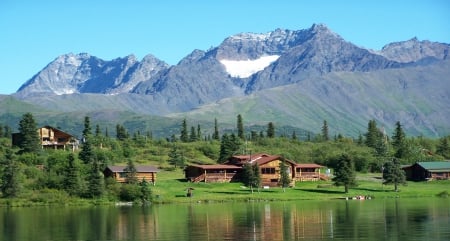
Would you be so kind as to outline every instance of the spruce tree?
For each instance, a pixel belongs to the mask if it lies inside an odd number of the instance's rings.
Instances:
[[[189,139],[190,142],[194,142],[198,140],[197,138],[197,134],[194,127],[195,126],[191,126],[191,129]]]
[[[395,154],[393,155],[397,158],[404,158],[407,154],[408,153],[406,140],[406,136],[399,121],[396,122],[396,127],[394,133],[392,137],[392,144],[394,148]]]
[[[270,138],[274,138],[275,136],[275,127],[273,123],[274,122],[270,122],[268,123],[267,132],[267,137]]]
[[[28,113],[24,114],[19,124],[19,136],[20,134],[19,143],[20,153],[37,153],[41,148],[40,143],[40,139],[36,123],[32,114],[31,113]]]
[[[327,141],[331,140],[329,138],[329,134],[328,125],[326,120],[323,121],[322,131],[321,129],[322,133],[322,137],[323,141]]]
[[[244,133],[244,128],[242,116],[239,114],[238,113],[237,120],[237,130],[238,136],[240,139],[244,139],[245,138]]]
[[[88,191],[87,195],[92,198],[97,198],[102,196],[104,192],[104,178],[102,173],[100,169],[100,165],[98,162],[98,160],[94,159],[90,166],[90,171],[88,177]]]
[[[345,193],[348,193],[349,187],[357,185],[356,184],[356,176],[353,162],[351,158],[346,154],[342,154],[339,159],[336,167],[334,171],[334,178],[332,179],[336,186],[344,186],[345,190]]]
[[[181,128],[180,139],[183,142],[188,142],[189,140],[187,127],[187,123],[186,119],[183,119]]]
[[[450,151],[449,136],[444,137],[440,138],[439,143],[437,146],[436,150],[436,154],[440,155],[447,159],[450,158]]]
[[[82,148],[79,154],[79,159],[83,161],[86,164],[93,162],[94,157],[94,153],[91,141],[92,135],[91,130],[89,117],[86,116],[85,119],[84,123],[83,138],[83,143]]]
[[[185,160],[178,147],[175,142],[172,146],[171,152],[169,152],[169,156],[168,163],[172,165],[176,168],[178,167],[183,168],[185,165]]]
[[[1,164],[2,168],[0,182],[0,190],[4,197],[15,197],[19,196],[22,190],[21,170],[19,164],[11,150],[7,149],[5,157]]]
[[[218,124],[217,120],[215,117],[214,124],[214,132],[212,137],[213,138],[211,139],[218,140],[221,138],[219,137]]]
[[[401,167],[400,163],[398,159],[395,158],[391,161],[386,162],[383,166],[383,184],[394,184],[394,189],[396,193],[398,190],[398,185],[401,184],[406,184],[406,179],[404,170]]]
[[[285,188],[289,186],[291,182],[291,181],[289,173],[289,168],[286,164],[284,160],[283,159],[280,163],[280,185],[282,186],[283,190],[283,192],[285,192]]]
[[[71,195],[78,195],[80,191],[80,169],[77,163],[76,162],[75,157],[72,153],[68,155],[67,161],[67,165],[65,169],[65,173],[63,183],[63,189]]]
[[[366,146],[374,148],[376,147],[377,143],[379,143],[379,139],[382,138],[382,134],[377,127],[376,121],[374,120],[370,120],[368,124],[368,129],[366,134],[365,135],[366,138],[365,141]]]
[[[130,184],[135,184],[138,182],[137,177],[137,171],[133,161],[130,158],[127,163],[127,165],[124,170],[124,171],[126,174],[126,182]]]

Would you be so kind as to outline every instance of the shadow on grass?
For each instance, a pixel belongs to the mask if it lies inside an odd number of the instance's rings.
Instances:
[[[330,190],[316,189],[297,189],[299,190],[309,192],[319,193],[330,194],[342,194],[345,192],[343,191]]]
[[[390,192],[393,191],[391,192],[395,191],[393,189],[391,190],[386,189],[370,188],[363,188],[357,187],[353,187],[350,189],[357,190],[365,191],[376,192]]]

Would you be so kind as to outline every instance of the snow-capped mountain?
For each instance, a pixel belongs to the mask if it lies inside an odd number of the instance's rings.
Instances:
[[[327,105],[337,113],[369,111],[371,113],[358,113],[354,116],[366,116],[374,119],[389,117],[386,121],[407,116],[412,126],[420,126],[427,122],[427,128],[432,129],[435,125],[424,119],[428,112],[438,111],[433,106],[413,105],[398,103],[408,98],[423,99],[416,96],[427,93],[418,89],[436,90],[433,101],[436,106],[448,106],[450,93],[447,74],[449,44],[414,39],[388,44],[380,50],[370,50],[356,45],[345,40],[322,24],[314,24],[309,29],[297,30],[278,29],[265,33],[241,33],[228,37],[218,46],[205,51],[195,50],[172,67],[149,54],[139,62],[134,55],[107,61],[85,54],[67,54],[58,57],[23,85],[15,95],[24,100],[45,106],[66,111],[83,109],[95,111],[91,108],[120,109],[147,114],[166,115],[171,113],[192,111],[216,103],[234,98],[249,100],[248,97],[270,93],[270,98],[282,88],[301,89],[315,91],[312,106],[321,100],[331,101],[321,106],[322,112]],[[373,111],[377,107],[370,104],[349,109],[349,101],[353,93],[341,89],[351,87],[338,78],[334,90],[324,86],[319,90],[312,85],[330,79],[336,73],[346,73],[345,77],[351,79],[348,73],[352,73],[361,81],[355,83],[363,85],[366,79],[379,84],[370,83],[371,89],[365,90],[364,101],[380,100],[379,95],[388,95],[384,99],[388,103],[375,103],[391,107],[399,107],[392,113]],[[393,98],[389,93],[390,88],[381,88],[387,80],[394,81],[399,81],[398,90],[391,90],[398,96],[403,96],[401,100]],[[439,125],[443,127],[442,120],[450,118],[450,114],[444,110],[439,112]],[[277,110],[289,115],[289,110],[282,106],[276,106]],[[331,99],[331,91],[337,91],[341,96]],[[84,104],[80,105],[80,101],[95,101],[95,105]],[[292,102],[295,95],[290,90],[289,95]],[[401,113],[403,106],[408,114]],[[414,79],[414,83],[409,83],[407,79]],[[303,93],[299,98],[310,95]],[[278,102],[266,102],[270,105]],[[391,76],[399,76],[393,80]],[[426,84],[433,85],[432,89]]]

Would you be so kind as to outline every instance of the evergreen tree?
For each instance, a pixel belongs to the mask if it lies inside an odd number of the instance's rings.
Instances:
[[[280,183],[283,189],[283,192],[285,192],[285,188],[289,186],[291,182],[289,168],[286,164],[284,160],[283,159],[280,163]]]
[[[395,154],[393,155],[397,158],[401,158],[400,159],[406,156],[408,151],[407,149],[408,149],[406,141],[406,136],[399,121],[396,122],[396,127],[394,133],[394,135],[392,137],[392,144],[394,148]]]
[[[233,153],[233,150],[230,137],[229,135],[225,133],[222,137],[220,145],[220,149],[218,163],[223,163],[230,158]]]
[[[144,179],[138,184],[140,185],[141,199],[141,201],[144,203],[153,201],[152,200],[152,191],[148,182]]]
[[[253,193],[253,188],[258,187],[260,186],[261,180],[260,176],[259,167],[257,163],[256,162],[253,166],[251,163],[245,163],[243,166],[243,172],[242,177],[244,185],[245,185],[251,188],[251,192]]]
[[[185,160],[183,156],[178,148],[178,147],[175,143],[172,145],[172,149],[170,153],[168,154],[169,156],[168,162],[176,168],[178,167],[183,168],[185,165]]]
[[[270,122],[268,123],[267,132],[267,137],[270,138],[274,138],[275,136],[275,127],[273,123],[274,122]]]
[[[97,123],[95,133],[96,138],[97,137],[99,137],[101,133],[100,127]]]
[[[186,119],[183,119],[182,124],[181,130],[180,139],[182,142],[188,142],[189,140],[188,134],[187,125]]]
[[[237,137],[233,134],[229,135],[225,133],[222,137],[221,141],[220,148],[218,163],[222,163],[226,161],[233,155],[239,151],[240,145],[240,141],[241,139]]]
[[[197,134],[195,130],[194,126],[191,126],[191,130],[189,138],[190,142],[194,142],[198,140],[197,138]]]
[[[200,124],[198,124],[197,127],[197,140],[201,140],[202,136],[202,134]]]
[[[129,135],[127,130],[126,129],[123,125],[117,124],[116,127],[116,138],[121,141],[123,141],[127,139],[128,139]]]
[[[88,177],[88,191],[87,195],[92,198],[97,198],[102,196],[104,192],[104,178],[102,173],[100,169],[100,165],[98,162],[98,160],[94,159],[90,166],[90,171]]]
[[[215,117],[214,124],[214,132],[212,137],[213,138],[211,139],[218,140],[221,138],[219,137],[218,124],[217,120]]]
[[[244,128],[242,116],[239,114],[238,113],[237,120],[237,130],[238,136],[240,139],[244,139],[245,138],[244,135]]]
[[[296,134],[295,129],[292,134],[292,140],[297,140],[298,139]]]
[[[322,133],[322,137],[323,141],[329,141],[330,137],[329,139],[329,132],[327,122],[325,119],[323,122],[322,131],[321,129]]]
[[[406,179],[404,170],[401,167],[400,163],[398,159],[394,158],[392,161],[386,162],[383,166],[383,184],[394,184],[394,189],[397,193],[398,189],[398,185],[401,184],[406,184]]]
[[[39,134],[37,130],[37,126],[33,116],[31,113],[28,113],[24,114],[19,124],[19,136],[20,134],[19,143],[20,153],[37,153],[41,148],[40,143],[40,139]]]
[[[127,163],[127,165],[124,170],[124,171],[126,174],[126,183],[132,184],[136,184],[138,182],[137,177],[137,171],[133,161],[130,158]]]
[[[81,159],[85,164],[93,162],[94,157],[94,153],[91,142],[92,135],[91,130],[89,117],[86,116],[84,122],[83,138],[83,142],[82,149],[79,154],[79,159]]]
[[[334,171],[334,178],[332,179],[336,186],[344,186],[345,190],[345,193],[349,193],[348,192],[349,187],[357,185],[356,184],[356,176],[353,161],[348,155],[344,154],[342,155],[341,155],[339,159],[336,167]]]
[[[63,189],[71,195],[78,195],[80,191],[80,169],[77,163],[76,162],[75,157],[72,153],[68,155],[67,161],[67,165],[65,169],[65,173],[63,183]]]
[[[2,167],[0,183],[0,190],[4,197],[15,197],[19,196],[22,190],[21,170],[19,164],[15,159],[13,152],[7,148],[4,161],[2,161]]]
[[[376,121],[374,120],[370,120],[368,124],[368,130],[366,134],[365,135],[366,139],[365,140],[365,144],[369,147],[375,148],[377,144],[378,142],[379,144],[379,139],[382,138],[382,134],[377,127]]]
[[[444,137],[440,138],[439,143],[437,146],[436,150],[436,154],[440,155],[447,159],[450,158],[450,151],[449,136]]]

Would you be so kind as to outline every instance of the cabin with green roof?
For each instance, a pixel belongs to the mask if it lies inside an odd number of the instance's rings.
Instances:
[[[406,174],[406,179],[412,181],[420,181],[443,180],[450,180],[450,161],[437,161],[435,162],[417,162],[413,165],[402,167]]]

